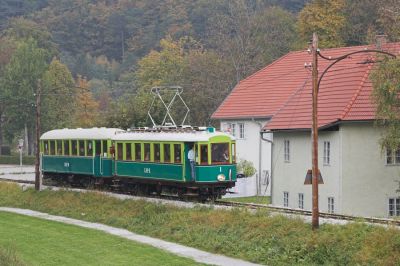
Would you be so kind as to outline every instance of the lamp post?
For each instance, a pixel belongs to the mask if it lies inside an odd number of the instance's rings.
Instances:
[[[318,95],[319,89],[322,79],[328,71],[331,68],[337,63],[343,60],[348,58],[352,55],[362,53],[371,53],[371,52],[383,54],[396,58],[394,54],[380,50],[372,49],[366,49],[353,52],[340,56],[335,58],[327,57],[321,54],[318,48],[318,37],[316,33],[313,33],[312,46],[311,44],[312,64],[312,128],[311,132],[312,138],[312,229],[314,230],[319,228],[319,217],[318,194],[319,171],[318,164]],[[325,60],[333,61],[322,73],[318,79],[318,56]]]
[[[312,128],[311,132],[312,138],[312,228],[316,230],[319,226],[319,215],[318,192],[318,135],[318,117],[317,113],[318,105],[317,103],[319,87],[318,86],[318,36],[314,32],[313,37],[311,50],[312,54]]]

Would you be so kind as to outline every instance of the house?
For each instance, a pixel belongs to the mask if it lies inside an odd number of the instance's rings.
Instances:
[[[214,113],[212,119],[220,120],[220,126],[222,131],[229,132],[237,138],[237,159],[244,159],[252,162],[258,172],[252,177],[243,179],[239,179],[234,190],[240,196],[264,195],[269,194],[271,170],[271,143],[262,139],[272,140],[268,134],[261,135],[265,125],[287,100],[299,87],[303,86],[304,80],[303,81],[304,74],[310,74],[304,68],[304,62],[302,56],[297,53],[290,53],[281,58],[240,82],[233,90]],[[303,62],[297,66],[295,62]]]
[[[337,213],[350,215],[379,217],[400,216],[400,195],[399,191],[400,171],[400,159],[398,151],[382,150],[379,141],[383,133],[381,129],[374,126],[375,116],[375,106],[372,99],[372,86],[369,76],[377,58],[376,53],[359,53],[338,63],[329,70],[322,80],[318,96],[319,158],[319,168],[322,175],[324,184],[319,185],[319,207],[321,212]],[[305,72],[302,78],[304,84],[294,92],[274,115],[264,128],[268,132],[273,132],[274,140],[272,152],[273,175],[271,191],[273,205],[310,210],[312,202],[311,185],[304,185],[307,170],[311,168],[311,86],[310,73]],[[320,52],[327,57],[333,58],[356,51],[368,49],[378,49],[374,46],[359,46],[324,50]],[[378,48],[396,54],[400,52],[400,43],[383,44]],[[300,57],[299,61],[287,66],[289,68],[311,61],[311,56],[304,52],[295,52]],[[319,66],[320,74],[331,62],[320,58]]]
[[[237,157],[252,161],[257,169],[257,175],[239,184],[240,195],[271,193],[272,205],[311,210],[311,185],[303,185],[307,171],[311,166],[311,71],[310,67],[311,55],[306,51],[296,51],[287,54],[239,83],[211,117],[220,120],[221,130],[230,132],[237,137]],[[372,86],[369,76],[378,56],[373,52],[356,54],[334,65],[323,78],[320,87],[318,102],[319,124],[319,166],[324,183],[319,186],[319,211],[353,215],[383,217],[400,215],[400,151],[382,150],[379,141],[383,133],[381,129],[375,126],[375,107],[371,98]],[[374,45],[327,49],[320,52],[324,55],[333,58],[357,51],[368,49],[379,49],[396,54],[400,52],[400,43],[382,43],[378,47]],[[333,62],[319,58],[320,74]],[[267,176],[271,176],[271,183],[266,180]],[[267,182],[269,187],[265,189]]]

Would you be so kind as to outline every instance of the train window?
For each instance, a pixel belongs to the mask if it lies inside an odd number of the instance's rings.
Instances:
[[[232,159],[232,163],[235,163],[236,161],[236,147],[235,143],[232,143],[231,146]]]
[[[212,162],[213,163],[229,163],[229,143],[213,143],[215,144],[211,144],[212,150],[211,156]]]
[[[107,157],[108,151],[108,147],[107,142],[108,141],[104,140],[102,142],[102,148],[103,156],[106,157]]]
[[[208,164],[208,145],[200,145],[200,164]]]
[[[164,163],[170,163],[171,161],[171,151],[170,144],[163,144],[164,146]]]
[[[154,146],[154,160],[155,162],[159,162],[160,160],[160,145],[159,143],[155,143]]]
[[[123,144],[121,143],[117,143],[117,160],[123,160]]]
[[[87,140],[86,143],[86,151],[87,151],[86,155],[89,156],[93,156],[93,142],[91,140]]]
[[[144,161],[150,161],[150,143],[144,143]]]
[[[44,154],[47,155],[49,154],[49,148],[48,141],[44,141]]]
[[[136,161],[140,161],[142,160],[141,157],[141,144],[139,143],[135,143],[135,159]]]
[[[97,156],[101,155],[101,141],[97,140],[95,142],[95,155]]]
[[[131,151],[131,143],[125,143],[126,159],[127,160],[132,160]]]
[[[174,144],[174,159],[175,163],[181,163],[181,145],[179,144]]]
[[[70,154],[70,144],[69,140],[65,140],[63,141],[64,143],[64,155],[69,156]]]
[[[58,155],[62,155],[62,142],[61,140],[57,140],[56,143],[57,156]]]
[[[74,156],[77,156],[78,152],[77,154],[77,140],[72,140],[71,142],[72,154],[70,155]]]
[[[55,141],[54,140],[50,140],[49,142],[50,146],[50,155],[55,155],[55,149],[56,151],[55,146]]]
[[[85,141],[83,140],[79,140],[78,142],[79,150],[79,154],[77,155],[81,156],[85,156]]]

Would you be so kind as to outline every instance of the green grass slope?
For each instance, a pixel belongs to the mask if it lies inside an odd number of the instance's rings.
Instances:
[[[336,265],[400,265],[400,230],[392,228],[387,229],[379,226],[373,226],[362,223],[352,223],[344,226],[324,224],[318,231],[311,230],[311,225],[306,223],[299,219],[291,219],[278,215],[271,215],[266,211],[251,212],[236,209],[231,211],[204,207],[189,209],[151,203],[140,200],[120,200],[98,193],[82,193],[66,191],[52,191],[48,190],[39,192],[30,189],[23,191],[19,186],[0,182],[0,206],[19,207],[100,223],[127,229],[133,232],[159,238],[208,251],[268,265],[292,265],[296,264],[309,265],[331,264]]]
[[[6,247],[11,245],[18,253],[18,259],[12,254],[7,255],[8,262],[3,265],[23,265],[21,260],[28,265],[138,265],[200,265],[189,259],[179,257],[152,247],[114,236],[98,231],[60,223],[4,212],[0,212],[0,246]]]

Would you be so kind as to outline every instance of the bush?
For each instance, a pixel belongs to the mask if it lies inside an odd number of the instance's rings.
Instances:
[[[19,155],[3,156],[4,155],[0,156],[0,164],[17,164],[17,166],[20,162],[20,158]],[[35,163],[35,156],[23,156],[22,161],[23,165],[34,165]]]
[[[10,146],[1,146],[1,155],[11,155],[11,151]]]
[[[256,172],[256,170],[252,162],[251,161],[243,160],[239,160],[238,164],[237,165],[237,171],[242,174],[246,177],[248,177],[253,176]]]

